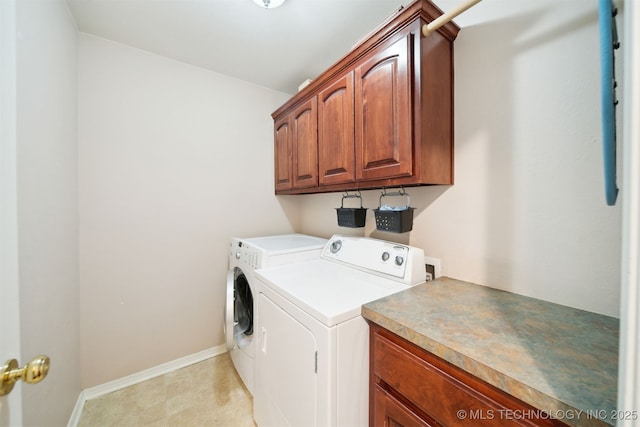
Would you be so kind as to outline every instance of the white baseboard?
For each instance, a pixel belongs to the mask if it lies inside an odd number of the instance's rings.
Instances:
[[[80,393],[73,411],[70,417],[67,427],[76,427],[79,422],[83,407],[85,402],[132,385],[139,383],[176,370],[208,359],[224,353],[228,350],[224,344],[156,366],[122,378],[83,390]]]
[[[84,404],[87,399],[85,398],[84,389],[79,394],[79,395],[68,422],[67,427],[76,427],[79,423],[83,408]]]

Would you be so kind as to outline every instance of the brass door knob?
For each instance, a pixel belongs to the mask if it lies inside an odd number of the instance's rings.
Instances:
[[[28,383],[33,384],[40,382],[47,376],[50,365],[50,360],[48,356],[40,355],[32,359],[26,366],[19,368],[17,360],[13,359],[7,361],[4,365],[0,366],[0,396],[3,396],[11,392],[15,384],[18,380],[22,380]]]

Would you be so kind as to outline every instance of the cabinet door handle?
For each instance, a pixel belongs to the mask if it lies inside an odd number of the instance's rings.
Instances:
[[[265,328],[263,326],[261,329],[261,351],[264,353],[266,353],[267,349],[267,332]]]

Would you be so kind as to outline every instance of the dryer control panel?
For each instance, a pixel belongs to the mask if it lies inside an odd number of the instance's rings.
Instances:
[[[408,284],[417,284],[426,281],[426,272],[423,261],[424,253],[422,249],[414,247],[376,239],[350,236],[334,235],[325,246],[322,256],[325,259],[344,264],[371,273],[386,276],[398,281]]]

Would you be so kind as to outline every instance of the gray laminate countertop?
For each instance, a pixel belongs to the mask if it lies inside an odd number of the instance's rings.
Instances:
[[[362,316],[502,390],[570,425],[615,425],[618,414],[616,410],[619,319],[448,278],[440,278],[396,294],[365,304],[362,308]]]

